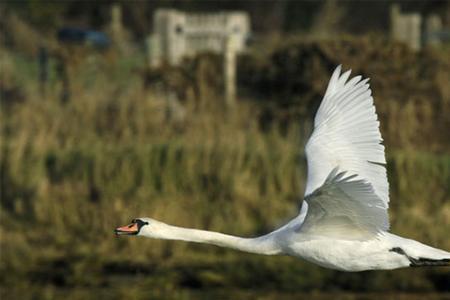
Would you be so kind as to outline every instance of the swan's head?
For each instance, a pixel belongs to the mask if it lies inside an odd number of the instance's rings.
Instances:
[[[116,228],[114,232],[115,232],[116,235],[150,235],[154,230],[155,232],[161,223],[152,219],[148,218],[135,218],[137,219],[133,219],[129,225],[124,226]]]

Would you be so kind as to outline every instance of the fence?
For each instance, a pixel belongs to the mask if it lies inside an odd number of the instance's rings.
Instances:
[[[402,13],[398,4],[391,5],[390,15],[391,29],[390,27],[391,38],[398,41],[405,43],[415,50],[420,50],[423,45],[440,45],[442,40],[448,39],[449,32],[444,30],[439,16],[432,14],[425,17],[418,13]]]
[[[236,57],[237,53],[242,52],[246,47],[246,42],[250,32],[250,20],[248,14],[240,12],[200,13],[192,14],[170,9],[160,9],[155,12],[154,19],[154,33],[147,39],[148,56],[150,67],[156,67],[165,62],[175,66],[182,61],[183,57],[193,56],[204,51],[220,53],[223,54],[224,61],[223,73],[225,89],[225,101],[228,106],[232,106],[235,100],[236,88]]]
[[[172,65],[176,65],[180,63],[183,57],[196,55],[198,52],[209,51],[220,53],[224,53],[227,48],[227,39],[233,39],[231,51],[240,52],[244,50],[246,45],[246,41],[250,33],[250,23],[248,14],[243,12],[198,13],[192,14],[170,9],[160,9],[155,12],[154,19],[154,32],[149,38],[148,42],[149,46],[149,56],[151,66],[157,66],[164,61]]]

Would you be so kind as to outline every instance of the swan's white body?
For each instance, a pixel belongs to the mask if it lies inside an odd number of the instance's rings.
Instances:
[[[346,271],[357,271],[377,269],[392,269],[409,266],[442,265],[450,265],[450,253],[424,245],[416,241],[403,238],[389,233],[388,206],[389,201],[388,184],[385,166],[385,154],[376,113],[367,78],[361,81],[361,76],[355,77],[348,81],[350,70],[342,74],[340,65],[333,73],[323,100],[314,119],[314,130],[306,146],[308,169],[308,175],[304,201],[299,215],[284,226],[266,235],[255,238],[241,238],[220,233],[172,226],[149,218],[138,218],[130,225],[116,229],[116,234],[133,234],[154,238],[178,240],[212,244],[248,252],[270,255],[285,254],[303,258],[311,262],[328,268]]]

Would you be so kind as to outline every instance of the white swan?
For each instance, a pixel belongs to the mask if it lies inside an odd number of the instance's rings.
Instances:
[[[392,269],[411,266],[435,266],[450,265],[450,253],[407,239],[389,233],[388,206],[389,198],[384,149],[371,93],[367,79],[361,81],[361,76],[357,76],[348,81],[350,71],[341,74],[341,65],[333,73],[324,97],[314,120],[314,130],[306,146],[308,173],[305,197],[299,215],[284,226],[264,236],[253,238],[241,238],[220,233],[172,226],[149,218],[140,218],[133,220],[131,224],[115,229],[116,235],[134,235],[154,238],[186,241],[212,244],[248,252],[270,255],[285,254],[303,258],[324,267],[346,271],[359,271],[377,269]]]

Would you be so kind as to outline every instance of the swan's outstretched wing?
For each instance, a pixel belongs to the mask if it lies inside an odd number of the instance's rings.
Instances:
[[[329,178],[335,167],[349,175],[355,175],[353,186],[365,186],[365,196],[351,201],[347,204],[342,203],[356,219],[355,213],[363,213],[355,204],[359,201],[362,207],[369,207],[376,206],[378,211],[381,207],[384,211],[375,218],[377,226],[372,221],[369,223],[381,230],[387,230],[389,226],[387,211],[389,201],[387,176],[385,166],[385,154],[376,113],[367,78],[361,81],[361,76],[357,76],[348,81],[350,70],[342,74],[340,65],[334,72],[331,78],[323,100],[317,112],[314,122],[314,130],[305,148],[307,159],[308,173],[305,197],[310,199],[310,207],[313,201],[309,195],[326,183],[327,178],[341,189],[343,184]],[[369,209],[358,218],[367,218],[367,212],[375,212]],[[346,201],[341,197],[339,202]],[[346,194],[346,188],[341,191]]]
[[[386,205],[382,200],[375,192],[371,184],[362,179],[356,179],[358,175],[347,175],[346,172],[340,172],[336,168],[332,170],[322,186],[306,197],[305,200],[308,204],[308,211],[301,227],[301,232],[321,236],[328,236],[353,239],[364,238],[371,234],[375,234],[382,230],[387,229],[389,225]]]

